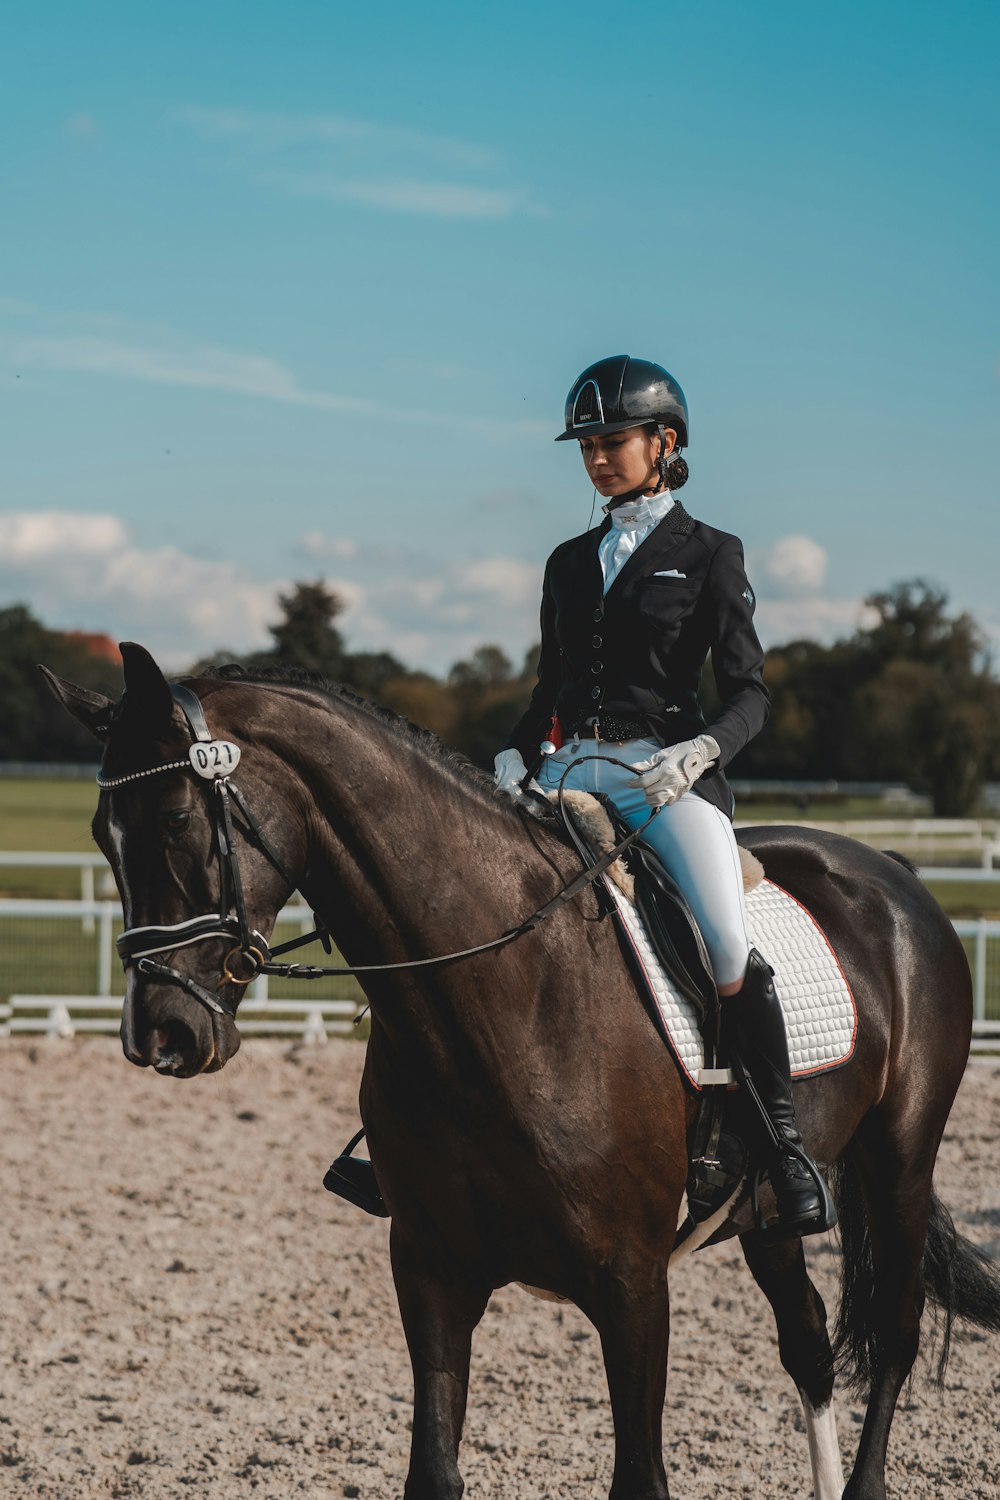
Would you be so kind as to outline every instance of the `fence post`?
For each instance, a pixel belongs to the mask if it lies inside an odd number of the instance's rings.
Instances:
[[[328,1039],[324,1024],[322,1010],[318,1007],[312,1007],[308,1012],[303,1030],[302,1039],[305,1044],[319,1044],[326,1043]]]
[[[67,1007],[63,1004],[59,1004],[49,1009],[46,1031],[46,1035],[51,1038],[62,1039],[71,1039],[76,1033]]]
[[[98,968],[97,993],[102,997],[111,995],[112,956],[113,942],[113,918],[114,904],[110,902],[103,902],[100,908],[100,929],[98,939]]]
[[[985,1020],[986,979],[987,975],[987,920],[980,917],[977,922],[975,942],[974,995],[974,1020]]]
[[[81,901],[92,904],[95,899],[94,867],[87,863],[81,867]],[[85,935],[92,935],[95,930],[93,911],[89,911],[83,918],[82,929]]]

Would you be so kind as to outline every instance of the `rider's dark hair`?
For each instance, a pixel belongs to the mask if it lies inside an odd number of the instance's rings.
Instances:
[[[679,456],[671,462],[667,470],[668,480],[668,488],[673,492],[678,490],[686,483],[689,476],[689,468],[685,459]]]
[[[671,492],[678,490],[686,483],[689,476],[689,468],[685,459],[678,453],[669,464],[667,471],[668,487]],[[656,435],[658,429],[656,423],[648,423],[645,430]]]

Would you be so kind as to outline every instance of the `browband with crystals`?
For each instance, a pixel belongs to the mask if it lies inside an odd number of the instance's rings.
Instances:
[[[188,758],[165,763],[160,765],[110,778],[106,778],[98,774],[95,780],[101,789],[111,789],[133,781],[164,772],[180,769],[191,769],[191,764]]]

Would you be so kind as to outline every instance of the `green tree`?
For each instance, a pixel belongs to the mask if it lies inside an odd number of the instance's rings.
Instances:
[[[37,667],[42,663],[58,675],[117,699],[122,690],[121,672],[114,662],[94,654],[84,641],[43,626],[25,604],[15,604],[0,610],[0,703],[4,704],[0,721],[0,760],[90,763],[99,758],[95,740],[65,712],[50,693]]]
[[[851,760],[854,766],[866,765],[869,776],[899,778],[930,795],[936,816],[958,816],[971,811],[1000,753],[1000,685],[992,674],[987,640],[969,614],[948,615],[946,594],[920,579],[900,584],[865,601],[878,615],[874,625],[855,639],[863,675],[852,704],[857,727]]]
[[[972,810],[985,780],[1000,769],[1000,685],[993,675],[986,640],[976,622],[966,613],[949,614],[947,594],[918,578],[899,583],[865,600],[875,619],[852,636],[827,647],[813,641],[797,641],[768,651],[764,674],[773,698],[768,727],[732,764],[735,775],[850,780],[900,780],[929,795],[937,816],[955,816]]]
[[[516,675],[508,657],[499,646],[490,644],[479,647],[469,659],[456,662],[448,673],[448,691],[455,705],[455,722],[448,741],[483,768],[491,771],[496,752],[505,742],[514,724],[524,710],[534,682],[537,651],[531,654],[520,674]]]
[[[257,664],[296,668],[335,679],[340,677],[344,659],[344,643],[340,632],[333,622],[343,609],[343,601],[320,580],[295,583],[290,594],[278,596],[283,618],[269,628],[274,644],[270,651],[258,654]]]

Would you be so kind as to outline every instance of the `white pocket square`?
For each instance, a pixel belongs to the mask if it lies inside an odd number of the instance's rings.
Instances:
[[[686,574],[676,569],[658,571],[653,574],[654,577],[665,577],[683,579],[687,577]]]

